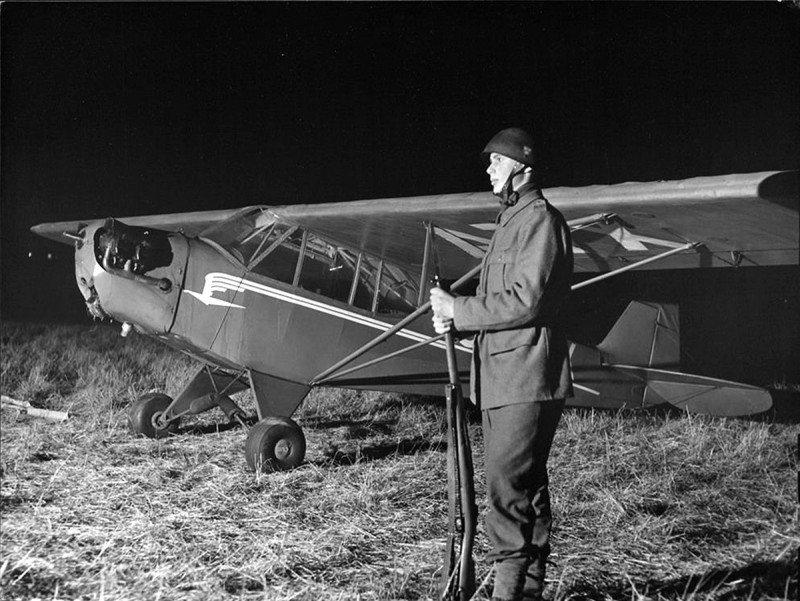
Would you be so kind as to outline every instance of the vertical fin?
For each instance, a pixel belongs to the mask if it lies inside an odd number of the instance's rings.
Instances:
[[[679,327],[678,306],[674,305],[631,301],[604,339],[596,348],[602,352],[604,363],[667,369],[677,369],[680,362]]]

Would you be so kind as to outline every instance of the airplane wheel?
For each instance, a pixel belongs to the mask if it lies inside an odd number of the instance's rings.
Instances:
[[[151,438],[162,438],[175,433],[179,427],[177,421],[172,422],[165,428],[159,427],[158,420],[172,401],[170,396],[160,393],[149,393],[140,397],[131,407],[128,414],[129,423],[134,433]]]
[[[250,429],[246,443],[245,452],[248,465],[252,470],[267,473],[292,469],[300,465],[304,458],[306,447],[306,442],[301,428],[291,419],[284,417],[269,417],[260,421]]]

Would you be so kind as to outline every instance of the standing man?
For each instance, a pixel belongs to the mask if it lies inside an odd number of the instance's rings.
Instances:
[[[439,334],[454,328],[460,332],[477,332],[472,356],[471,399],[482,410],[488,506],[485,529],[493,546],[489,556],[496,568],[493,601],[541,600],[552,520],[546,466],[551,444],[567,397],[572,396],[568,343],[565,335],[561,308],[570,290],[573,261],[570,231],[562,215],[543,197],[538,179],[539,166],[531,136],[520,128],[503,129],[490,140],[483,151],[493,191],[502,203],[495,230],[484,259],[476,296],[455,298],[438,288],[431,289],[434,327]]]

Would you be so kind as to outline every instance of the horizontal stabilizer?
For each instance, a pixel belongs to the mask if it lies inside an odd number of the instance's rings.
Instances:
[[[727,417],[753,415],[767,411],[772,408],[772,399],[769,392],[762,388],[734,382],[712,378],[662,370],[615,365],[615,369],[642,379],[646,382],[643,406],[653,406],[667,403],[679,409],[695,413]]]

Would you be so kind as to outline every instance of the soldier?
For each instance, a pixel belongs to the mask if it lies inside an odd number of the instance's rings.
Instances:
[[[493,548],[488,557],[496,565],[493,601],[541,600],[552,520],[548,487],[547,458],[566,398],[572,396],[569,354],[561,310],[570,289],[573,261],[570,233],[564,218],[542,195],[539,180],[539,168],[532,137],[520,128],[503,129],[490,140],[483,151],[493,191],[502,203],[495,230],[482,265],[476,296],[454,297],[438,288],[431,289],[434,327],[439,334],[453,328],[459,334],[476,332],[471,371],[471,399],[481,409],[484,434],[488,512],[485,527]]]

